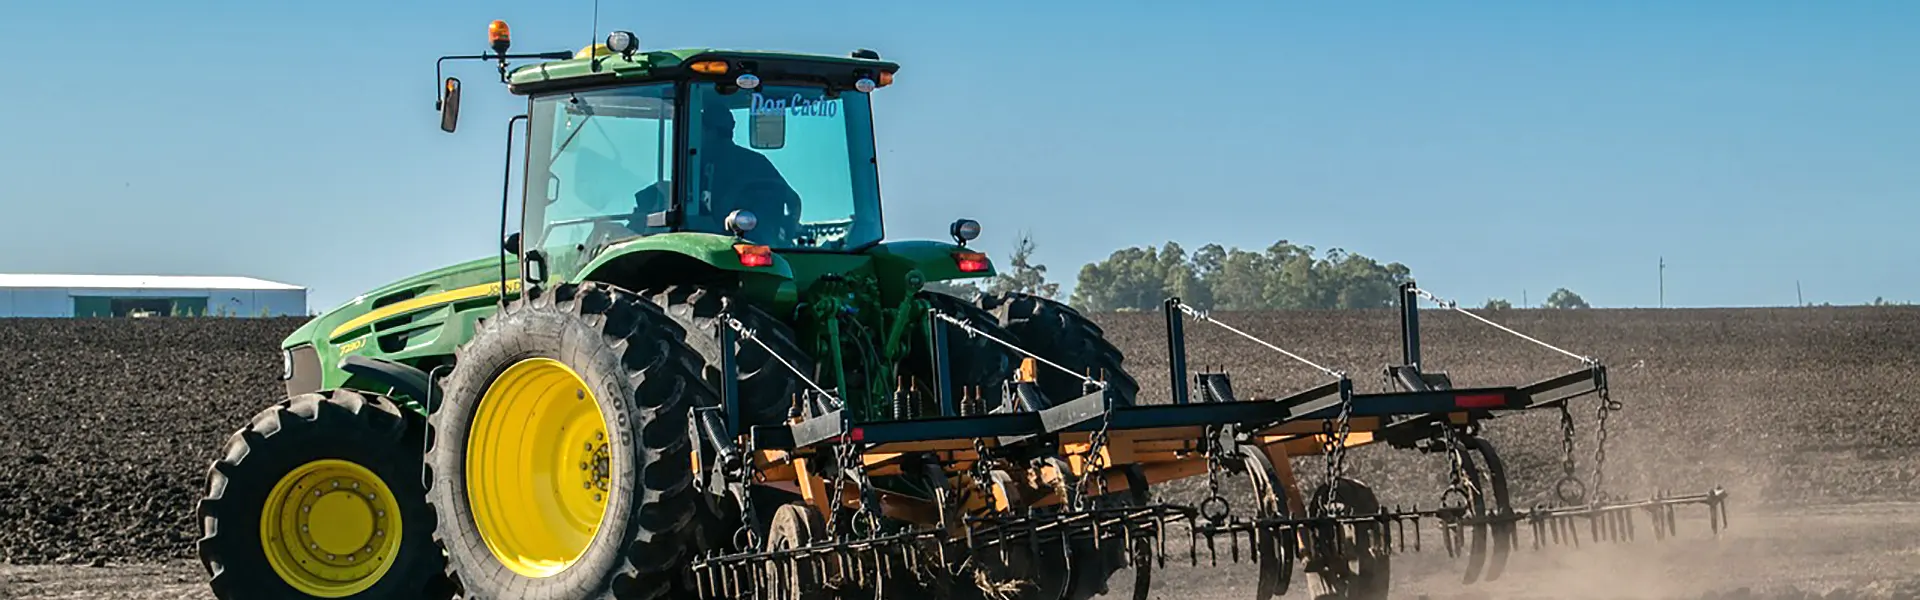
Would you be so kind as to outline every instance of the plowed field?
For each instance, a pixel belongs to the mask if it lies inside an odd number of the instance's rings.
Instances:
[[[1521,331],[1609,364],[1614,397],[1627,407],[1608,423],[1607,488],[1622,495],[1723,486],[1733,494],[1733,528],[1725,538],[1516,556],[1506,578],[1490,586],[1461,587],[1438,548],[1395,562],[1396,589],[1411,597],[1616,597],[1737,595],[1749,587],[1753,597],[1914,597],[1920,554],[1920,494],[1920,310],[1904,308],[1824,308],[1820,309],[1509,311],[1489,315]],[[192,513],[211,455],[232,429],[279,396],[277,344],[299,320],[154,319],[129,321],[0,320],[0,597],[121,597],[137,586],[152,598],[206,598],[191,551],[197,528]],[[1364,391],[1379,389],[1378,371],[1398,356],[1397,322],[1390,312],[1291,312],[1214,316],[1327,366],[1352,372]],[[1579,368],[1579,362],[1455,314],[1429,310],[1425,314],[1425,363],[1464,386],[1525,383]],[[1210,325],[1188,321],[1191,362],[1227,368],[1242,397],[1283,395],[1322,381],[1317,372]],[[1503,450],[1523,505],[1559,475],[1561,439],[1555,414],[1500,418],[1487,433]],[[1351,471],[1378,487],[1388,503],[1433,504],[1446,480],[1438,458],[1370,446],[1351,455]],[[1167,382],[1162,319],[1147,313],[1099,316],[1149,395],[1162,395]],[[1161,597],[1249,597],[1242,567],[1215,577],[1200,569],[1174,569],[1162,574]],[[1593,466],[1594,403],[1585,399],[1577,406],[1577,460],[1582,476]],[[1318,457],[1295,462],[1303,478],[1315,479]],[[1165,489],[1166,496],[1197,502],[1198,488]],[[1683,524],[1683,536],[1704,536],[1704,523]]]

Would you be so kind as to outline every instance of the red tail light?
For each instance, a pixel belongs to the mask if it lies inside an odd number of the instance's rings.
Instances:
[[[1499,394],[1467,394],[1455,396],[1455,403],[1457,408],[1501,408],[1507,406],[1507,399],[1505,395]]]
[[[986,256],[982,253],[970,252],[962,252],[954,254],[959,271],[970,273],[984,272],[990,269],[990,264]]]
[[[765,267],[772,266],[774,261],[770,247],[761,245],[737,244],[733,246],[738,254],[740,265],[748,267]]]

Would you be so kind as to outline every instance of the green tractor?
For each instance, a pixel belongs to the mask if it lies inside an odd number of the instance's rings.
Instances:
[[[1096,326],[1064,305],[1020,293],[964,299],[923,290],[928,282],[993,276],[991,261],[966,245],[981,229],[969,219],[951,225],[952,242],[885,240],[871,103],[899,68],[865,49],[845,57],[716,49],[642,50],[627,31],[578,52],[510,54],[506,24],[495,21],[488,54],[442,58],[493,61],[508,91],[529,98],[525,113],[509,123],[509,146],[524,153],[519,232],[508,235],[509,198],[501,198],[503,253],[443,268],[374,289],[307,323],[283,342],[286,396],[234,433],[209,471],[198,550],[218,598],[652,598],[685,593],[688,562],[734,543],[755,504],[772,516],[799,499],[769,485],[745,502],[717,483],[727,448],[715,442],[716,419],[735,419],[732,431],[844,408],[859,422],[934,413],[943,384],[991,411],[1022,369],[1022,358],[999,342],[1011,342],[1068,371],[1099,374],[1123,403],[1138,389]],[[437,77],[443,130],[458,128],[460,81]],[[960,315],[982,335],[956,335],[936,349],[931,314]],[[1049,371],[1030,379],[1054,398],[1082,396],[1084,381]],[[771,527],[794,527],[791,509]]]

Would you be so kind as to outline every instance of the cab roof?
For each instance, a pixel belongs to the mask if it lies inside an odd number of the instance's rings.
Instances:
[[[626,56],[608,52],[603,44],[582,50],[570,59],[527,64],[513,69],[509,76],[509,89],[518,95],[610,84],[623,81],[663,80],[684,77],[708,77],[730,81],[742,73],[752,73],[769,83],[784,81],[821,81],[836,85],[848,86],[861,77],[878,77],[878,73],[895,73],[899,68],[898,64],[882,60],[775,51],[692,48],[645,51]],[[694,73],[691,64],[723,60],[728,66],[724,73]]]

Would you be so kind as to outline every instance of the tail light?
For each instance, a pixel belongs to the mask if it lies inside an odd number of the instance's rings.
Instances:
[[[990,264],[985,254],[974,252],[959,252],[954,255],[958,269],[962,272],[971,273],[985,272],[990,269]]]
[[[762,245],[742,244],[736,244],[734,248],[738,254],[740,265],[747,267],[765,267],[772,266],[774,261],[770,247]]]

